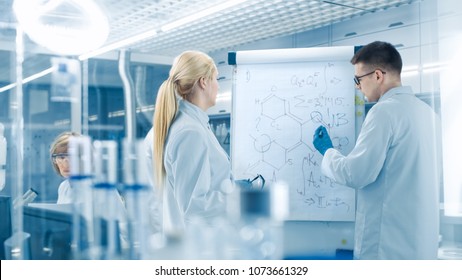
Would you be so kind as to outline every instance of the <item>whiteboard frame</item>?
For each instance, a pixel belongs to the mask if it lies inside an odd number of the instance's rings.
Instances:
[[[343,60],[346,56],[351,58],[354,53],[354,46],[335,46],[333,47],[324,47],[304,48],[282,49],[255,50],[232,52],[228,56],[229,65],[258,64],[262,64],[266,63],[270,64],[275,63],[306,62],[334,61]],[[235,76],[233,71],[233,78]],[[235,82],[234,78],[232,82]]]

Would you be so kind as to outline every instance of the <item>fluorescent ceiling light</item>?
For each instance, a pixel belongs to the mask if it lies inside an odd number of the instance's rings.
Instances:
[[[402,72],[406,72],[417,71],[419,70],[419,66],[417,65],[410,65],[412,66],[403,67]]]
[[[16,85],[16,83],[11,83],[13,84],[10,84],[6,86],[0,88],[0,93],[11,89],[15,87]]]
[[[426,69],[431,68],[435,68],[444,67],[448,65],[448,63],[444,62],[434,62],[432,63],[427,63],[423,65],[423,68]]]
[[[442,66],[440,67],[424,68],[423,71],[424,74],[432,73],[437,72],[439,72],[445,69],[446,68]]]
[[[419,75],[419,70],[411,70],[413,71],[408,71],[404,72],[404,70],[401,74],[402,77],[406,77],[415,76]]]
[[[158,33],[154,30],[151,30],[134,36],[103,47],[99,49],[80,55],[78,59],[82,61],[113,50],[118,49],[149,38],[153,37]]]
[[[54,122],[54,126],[58,126],[69,125],[71,123],[70,119],[66,119],[62,120],[58,120]]]
[[[436,62],[432,63],[427,63],[423,65],[423,73],[428,73],[439,72],[447,68],[448,68],[448,63],[442,62]]]
[[[125,112],[124,110],[121,110],[117,111],[109,112],[108,115],[109,118],[120,117],[125,116]]]
[[[136,108],[136,112],[138,113],[143,112],[154,111],[155,107],[154,105],[149,105],[147,106],[143,106]]]
[[[247,1],[248,0],[230,0],[232,1],[227,1],[223,3],[206,9],[192,14],[191,15],[172,22],[165,25],[161,27],[161,31],[166,32],[189,23],[218,12]]]
[[[161,27],[161,31],[165,32],[194,21],[204,17],[218,12],[247,1],[248,0],[231,0],[193,14],[189,16],[180,19],[172,22]],[[155,30],[151,30],[137,35],[117,42],[103,47],[99,49],[80,55],[78,59],[82,61],[108,52],[117,49],[127,46],[152,37],[156,36],[158,32]]]
[[[55,68],[56,67],[51,67],[49,68],[23,79],[22,84],[25,84],[34,80],[40,78],[53,72]],[[0,88],[0,93],[16,87],[16,83],[13,83]]]
[[[88,117],[89,121],[94,121],[98,120],[98,115],[92,115]]]

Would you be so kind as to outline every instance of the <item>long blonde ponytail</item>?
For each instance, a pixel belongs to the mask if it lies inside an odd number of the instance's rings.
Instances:
[[[163,163],[164,147],[169,128],[178,109],[177,101],[176,99],[174,85],[170,78],[163,82],[158,91],[158,95],[157,96],[153,124],[154,122],[154,144],[153,155],[155,169],[156,181],[158,187],[162,186],[165,175],[165,168]]]
[[[157,187],[162,188],[166,174],[164,163],[164,151],[166,139],[171,125],[178,111],[177,95],[182,98],[186,98],[189,94],[193,94],[195,90],[195,86],[200,78],[211,78],[216,69],[215,63],[207,54],[197,51],[186,51],[175,58],[167,80],[163,82],[158,91],[153,122],[154,124],[154,132],[153,155]]]

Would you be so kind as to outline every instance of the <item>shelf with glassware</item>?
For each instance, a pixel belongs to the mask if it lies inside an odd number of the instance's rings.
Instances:
[[[230,113],[224,113],[226,114],[221,114],[209,115],[209,121],[211,128],[220,144],[227,153],[229,156],[230,152],[230,140],[231,135],[230,134],[231,129],[230,118]]]

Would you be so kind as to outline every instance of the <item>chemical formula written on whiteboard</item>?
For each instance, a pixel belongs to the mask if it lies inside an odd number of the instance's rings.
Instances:
[[[324,125],[330,133],[334,147],[344,153],[348,153],[354,145],[355,126],[354,115],[354,88],[351,82],[351,67],[347,64],[328,62],[317,62],[315,63],[301,63],[281,64],[268,69],[268,65],[247,65],[237,69],[237,78],[235,98],[235,105],[240,108],[234,117],[235,125],[234,144],[233,148],[239,155],[233,153],[233,162],[237,161],[234,172],[239,176],[246,177],[261,173],[269,182],[285,181],[290,187],[290,205],[291,219],[300,220],[354,220],[354,191],[338,184],[322,174],[320,167],[322,157],[315,149],[312,144],[314,130],[320,125]]]

